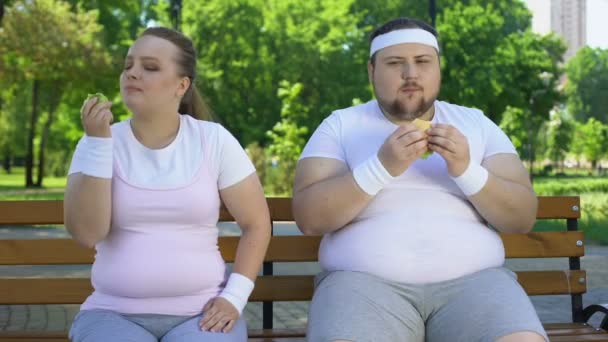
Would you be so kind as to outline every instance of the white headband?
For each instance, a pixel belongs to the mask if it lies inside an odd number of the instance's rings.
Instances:
[[[417,43],[432,46],[439,52],[439,46],[436,37],[431,33],[422,29],[415,28],[413,29],[405,29],[395,30],[375,37],[372,41],[370,49],[370,57],[379,50],[389,46],[405,43]]]

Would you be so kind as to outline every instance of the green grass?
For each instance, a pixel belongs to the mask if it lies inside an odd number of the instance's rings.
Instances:
[[[608,192],[608,177],[561,176],[557,177],[536,177],[534,180],[534,189],[538,195],[576,195],[584,193],[591,193]]]
[[[0,172],[0,200],[62,200],[67,178],[65,177],[45,177],[43,180],[43,188],[25,188],[25,172],[24,168],[17,167],[12,169],[12,173],[7,175],[4,171]]]

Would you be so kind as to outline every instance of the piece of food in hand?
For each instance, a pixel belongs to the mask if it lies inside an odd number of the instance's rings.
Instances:
[[[418,119],[414,119],[413,123],[420,131],[425,132],[432,126],[431,121],[422,120]],[[425,159],[433,153],[433,151],[429,149],[427,149],[427,150],[421,157],[421,159]]]
[[[92,98],[97,97],[98,101],[98,103],[105,102],[109,101],[108,100],[108,99],[103,93],[97,92],[99,93],[92,94],[88,94],[88,96],[85,102]]]

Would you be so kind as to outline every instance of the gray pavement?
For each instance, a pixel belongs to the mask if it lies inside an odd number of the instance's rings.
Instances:
[[[32,330],[55,331],[68,330],[74,316],[78,311],[78,305],[0,305],[0,330]],[[608,303],[608,246],[587,245],[586,255],[581,262],[588,275],[588,291],[583,297],[584,306],[594,303]],[[0,266],[0,277],[28,277],[45,276],[74,277],[89,276],[91,266],[81,265],[59,265],[57,266]],[[542,321],[546,323],[571,321],[570,297],[565,295],[558,296],[536,296],[531,299]],[[308,302],[274,303],[274,328],[304,328],[307,320]],[[13,228],[1,227],[0,232],[0,239],[65,238],[69,235],[61,228],[51,228],[27,227]],[[568,269],[567,259],[512,259],[507,261],[506,266],[513,270]],[[275,274],[316,274],[319,270],[318,263],[275,263]],[[246,306],[245,314],[250,328],[262,328],[262,303],[251,303]],[[275,235],[294,235],[299,233],[293,224],[277,224],[275,228]],[[239,235],[239,228],[233,224],[221,224],[222,235]],[[592,324],[598,325],[601,317],[597,316],[592,320]]]

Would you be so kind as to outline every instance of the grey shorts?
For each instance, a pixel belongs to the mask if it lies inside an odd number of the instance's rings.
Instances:
[[[505,268],[491,268],[453,280],[432,284],[410,285],[391,282],[365,273],[345,271],[323,272],[317,276],[314,295],[309,311],[307,336],[310,342],[323,342],[341,339],[360,342],[371,341],[408,341],[451,342],[494,341],[503,336],[518,332],[530,331],[541,335],[548,341],[547,336],[529,298],[516,280],[516,274]]]
[[[198,324],[203,315],[191,316],[178,316],[151,314],[123,314],[107,310],[84,310],[77,314],[72,324],[69,335],[71,342],[105,342],[109,341],[118,342],[196,342],[200,341],[209,342],[238,342],[247,341],[247,329],[244,317],[240,318],[230,332],[226,333],[201,331]]]

